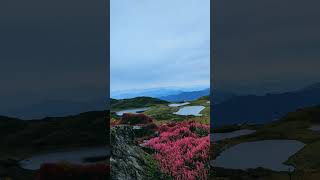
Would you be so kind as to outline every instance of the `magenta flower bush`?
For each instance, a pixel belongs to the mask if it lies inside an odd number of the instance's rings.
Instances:
[[[152,138],[147,142],[144,145],[155,150],[155,159],[158,160],[161,167],[162,172],[169,176],[170,176],[177,180],[193,180],[202,179],[200,180],[208,179],[209,167],[209,149],[210,145],[209,130],[209,126],[201,124],[194,122],[183,122],[179,123],[172,123],[167,125],[163,125],[159,127],[159,137]]]

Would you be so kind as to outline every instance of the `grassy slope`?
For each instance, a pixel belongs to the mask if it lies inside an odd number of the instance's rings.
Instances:
[[[162,104],[169,104],[169,102],[154,98],[148,97],[135,97],[137,98],[127,99],[120,99],[122,100],[111,99],[111,107],[112,111],[123,110],[123,109],[138,108],[147,107]]]
[[[108,125],[107,127],[108,112],[96,112],[88,112],[73,116],[53,118],[46,118],[42,120],[32,120],[26,121],[15,119],[8,119],[5,121],[0,120],[0,140],[2,143],[0,144],[1,154],[16,154],[23,155],[35,153],[41,151],[78,147],[95,146],[103,146],[107,144],[108,132],[107,134]]]
[[[295,112],[290,113],[278,121],[272,123],[254,127],[252,125],[251,129],[256,129],[257,133],[213,144],[214,150],[212,154],[212,158],[216,157],[220,152],[227,148],[240,143],[244,142],[261,140],[270,139],[290,139],[299,140],[307,145],[301,150],[289,159],[286,163],[295,166],[296,170],[293,175],[294,178],[302,177],[304,179],[311,179],[316,177],[319,178],[320,176],[320,155],[318,155],[320,148],[320,133],[314,132],[308,129],[312,124],[320,124],[320,106],[316,106],[318,107],[307,108],[299,110]],[[273,172],[265,175],[266,177],[274,179],[287,179],[289,174]]]
[[[148,115],[154,118],[156,124],[161,124],[171,122],[175,122],[187,120],[194,120],[198,122],[209,124],[210,118],[210,106],[207,102],[209,98],[210,97],[206,96],[194,101],[189,102],[192,103],[189,105],[202,105],[206,107],[206,108],[200,113],[204,115],[200,117],[190,116],[186,116],[176,115],[172,113],[179,111],[178,110],[182,107],[170,107],[168,106],[169,102],[163,101],[158,99],[145,97],[140,97],[131,99],[119,100],[113,100],[112,111],[114,111],[133,108],[146,107],[152,107],[151,109],[144,112],[144,114]],[[111,114],[111,119],[120,119],[115,114]]]
[[[173,113],[178,111],[181,107],[170,107],[167,105],[159,105],[145,112],[145,114],[150,116],[154,118],[155,119],[157,124],[165,123],[168,122],[172,122],[188,120],[193,120],[201,123],[208,124],[209,124],[210,120],[210,104],[208,104],[206,99],[204,98],[200,98],[199,100],[191,101],[189,102],[192,103],[186,106],[201,105],[207,107],[201,112],[202,116],[201,117],[189,116],[174,115]]]

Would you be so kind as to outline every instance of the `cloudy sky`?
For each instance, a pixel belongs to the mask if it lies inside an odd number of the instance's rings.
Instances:
[[[0,115],[5,115],[10,111],[17,108],[28,108],[34,104],[40,104],[49,101],[86,101],[90,99],[105,98],[107,93],[107,85],[106,81],[107,77],[107,60],[104,54],[106,49],[105,37],[106,31],[104,28],[104,0],[36,0],[0,0],[0,80],[1,84],[0,95]]]
[[[210,86],[210,54],[209,50],[210,46],[210,0],[163,0],[159,1],[141,0],[111,0],[111,39],[110,43],[111,49],[111,90],[144,89],[158,87],[183,87],[201,85]]]
[[[225,0],[223,3],[223,9],[218,15],[220,22],[218,25],[219,34],[217,43],[218,49],[218,57],[216,61],[216,88],[221,90],[224,89],[238,93],[261,93],[277,91],[291,91],[320,81],[320,22],[319,24],[320,13],[319,9],[320,1],[312,0],[305,1],[297,0],[240,0]]]

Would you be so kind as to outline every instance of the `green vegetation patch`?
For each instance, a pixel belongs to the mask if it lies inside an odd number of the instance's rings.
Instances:
[[[157,106],[151,109],[146,111],[147,112],[143,113],[149,116],[150,116],[155,119],[155,123],[164,122],[169,122],[182,121],[188,118],[186,116],[182,116],[174,114],[173,113],[177,112],[179,109],[179,107],[171,107],[163,105],[161,106]]]
[[[314,142],[307,145],[303,149],[293,156],[287,161],[287,164],[291,164],[295,166],[298,170],[301,170],[309,172],[320,171],[320,154],[319,156],[320,148],[320,140],[315,142]]]
[[[111,99],[111,110],[114,111],[121,110],[125,109],[138,108],[148,107],[161,104],[169,104],[169,102],[155,98],[147,97],[135,97],[137,98],[127,99],[120,99],[122,100]]]
[[[145,176],[149,178],[147,179],[159,180],[163,179],[163,175],[160,169],[160,167],[159,163],[152,157],[153,156],[146,153],[146,156],[143,158],[147,161],[144,162],[146,163],[145,170]]]

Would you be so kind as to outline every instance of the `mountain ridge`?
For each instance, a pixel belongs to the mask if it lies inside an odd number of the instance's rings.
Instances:
[[[241,123],[263,123],[268,122],[279,119],[286,114],[297,109],[309,106],[314,106],[320,104],[320,83],[310,85],[297,91],[288,92],[280,93],[268,93],[264,95],[248,95],[236,96],[226,101],[216,105],[212,112],[212,116],[214,120],[212,125],[216,126],[236,124]]]
[[[181,92],[181,93],[175,95],[171,95],[160,97],[158,98],[160,99],[173,102],[190,101],[192,101],[204,96],[210,95],[210,89],[208,88],[206,89],[198,91],[185,92]]]

